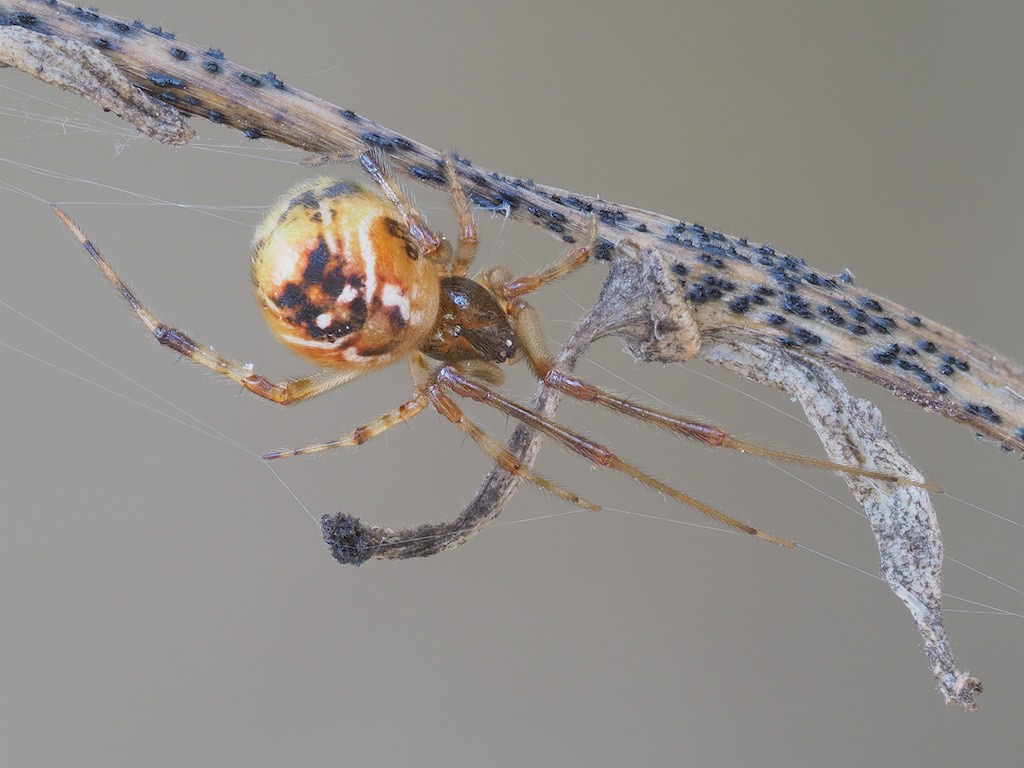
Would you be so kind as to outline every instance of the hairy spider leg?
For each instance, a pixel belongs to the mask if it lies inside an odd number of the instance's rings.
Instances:
[[[517,299],[569,274],[587,263],[598,239],[597,219],[592,217],[590,223],[587,244],[571,248],[563,256],[535,274],[513,277],[507,268],[499,267],[489,270],[480,276],[480,280],[507,306]]]
[[[227,358],[208,346],[195,341],[181,330],[162,323],[135,295],[111,264],[102,256],[73,219],[56,206],[52,206],[53,211],[78,241],[104,275],[124,298],[135,314],[159,343],[176,351],[203,366],[236,382],[251,392],[275,403],[283,405],[311,398],[338,387],[361,374],[358,370],[329,370],[280,383],[276,383],[253,371],[251,367]]]
[[[786,547],[795,547],[795,543],[759,529],[725,514],[661,481],[622,459],[606,447],[546,418],[537,412],[503,396],[498,392],[460,373],[453,366],[442,366],[436,374],[438,387],[448,390],[459,396],[483,403],[511,417],[553,439],[565,448],[581,456],[595,465],[612,469],[628,476],[642,484],[667,496],[721,523],[758,538]]]
[[[446,369],[455,370],[455,366],[440,366],[430,372],[425,356],[417,352],[410,363],[411,367],[420,366],[421,372],[417,378],[427,381],[427,394],[436,411],[470,437],[497,466],[510,474],[515,475],[571,503],[592,511],[601,510],[600,506],[589,501],[527,468],[521,461],[464,414],[457,404],[444,394],[442,385],[439,378]]]
[[[449,186],[450,202],[455,212],[459,234],[458,248],[448,269],[448,274],[460,277],[466,276],[475,257],[478,245],[478,235],[475,222],[464,190],[458,177],[453,154],[445,151],[444,158],[446,174]]]
[[[425,409],[429,402],[426,393],[418,390],[413,398],[371,421],[356,428],[343,437],[312,444],[296,449],[283,449],[265,453],[260,457],[264,460],[268,460],[306,455],[337,448],[361,446],[397,424],[410,421]]]
[[[358,446],[366,443],[397,424],[409,421],[423,411],[429,401],[437,412],[470,437],[497,466],[565,500],[589,510],[600,510],[599,506],[533,472],[503,446],[467,417],[457,405],[441,391],[437,384],[437,371],[431,371],[425,357],[420,353],[415,353],[409,358],[410,372],[416,393],[413,398],[370,422],[353,430],[347,436],[297,449],[275,451],[264,454],[261,458],[268,460],[304,455],[337,448]]]
[[[396,181],[383,156],[378,150],[362,153],[359,157],[360,164],[376,183],[384,195],[395,207],[404,220],[412,237],[419,246],[422,255],[446,263],[450,262],[451,245],[443,236],[436,233],[427,225],[425,219],[413,205],[400,184]]]
[[[458,177],[453,153],[447,150],[443,155],[451,205],[455,213],[459,232],[458,246],[455,253],[451,254],[450,245],[444,237],[433,232],[411,202],[379,150],[361,153],[358,157],[359,163],[377,184],[403,217],[412,235],[427,255],[441,258],[444,274],[465,277],[476,254],[478,243],[477,228],[464,190]],[[357,158],[351,153],[342,152],[308,156],[302,160],[302,166],[317,167],[327,164],[350,162]]]

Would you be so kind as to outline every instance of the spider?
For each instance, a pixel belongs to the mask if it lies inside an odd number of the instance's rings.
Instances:
[[[361,445],[399,423],[410,421],[429,405],[473,440],[498,466],[574,504],[595,511],[599,506],[533,472],[464,414],[452,396],[481,402],[535,429],[594,464],[616,470],[727,526],[788,548],[796,544],[735,519],[661,481],[619,457],[608,448],[508,398],[495,389],[505,380],[501,365],[525,360],[537,379],[571,397],[598,405],[703,444],[884,481],[933,489],[928,483],[751,444],[709,425],[616,396],[556,368],[543,336],[539,314],[523,297],[583,266],[597,242],[597,226],[592,221],[589,240],[535,274],[517,276],[501,265],[467,278],[478,244],[476,224],[450,154],[445,155],[444,165],[459,232],[456,246],[430,228],[397,183],[379,154],[363,153],[358,161],[376,186],[321,177],[307,180],[290,189],[271,207],[252,237],[252,277],[254,292],[272,332],[284,345],[322,368],[312,375],[276,383],[166,324],[150,312],[69,216],[54,205],[53,209],[158,342],[281,406],[315,397],[369,372],[407,359],[414,391],[411,399],[341,437],[300,448],[263,454],[265,460]]]

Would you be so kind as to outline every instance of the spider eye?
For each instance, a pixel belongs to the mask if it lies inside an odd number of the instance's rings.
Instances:
[[[439,301],[439,279],[434,264],[422,258],[400,215],[391,203],[358,183],[319,178],[306,181],[286,193],[269,211],[254,235],[252,272],[254,289],[271,329],[287,346],[327,367],[365,366],[369,368],[391,363],[417,347],[433,325]]]

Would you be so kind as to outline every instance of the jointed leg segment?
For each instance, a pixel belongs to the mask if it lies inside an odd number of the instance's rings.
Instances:
[[[449,267],[449,274],[460,277],[466,275],[472,262],[475,257],[478,245],[478,236],[474,218],[471,212],[467,198],[458,177],[453,156],[450,152],[446,152],[444,157],[449,186],[450,201],[455,212],[459,233],[458,248]]]
[[[353,430],[344,437],[309,445],[298,449],[287,449],[269,452],[262,455],[262,459],[267,460],[305,455],[336,448],[351,447],[362,445],[399,423],[408,422],[424,410],[429,402],[425,392],[417,391],[413,398],[370,422]]]
[[[661,481],[620,458],[604,446],[549,420],[538,413],[507,398],[482,384],[464,376],[448,365],[440,369],[437,374],[437,385],[443,389],[447,389],[462,397],[467,397],[490,406],[553,439],[565,448],[576,453],[596,465],[609,468],[627,475],[641,483],[670,497],[677,501],[698,511],[717,521],[743,532],[785,547],[796,546],[793,542],[763,531],[722,513],[717,510]]]
[[[459,233],[457,250],[453,256],[450,243],[431,229],[409,199],[402,187],[393,177],[382,153],[375,150],[361,153],[358,157],[359,164],[375,182],[385,196],[394,204],[424,255],[438,259],[446,273],[457,276],[465,276],[477,250],[478,236],[474,218],[471,212],[467,197],[459,181],[452,152],[444,153],[445,170],[449,185],[450,201],[456,216]],[[355,161],[356,155],[349,153],[329,153],[307,157],[303,161],[303,165],[314,167],[326,164]]]
[[[359,374],[349,371],[327,371],[281,383],[272,382],[252,370],[250,366],[244,365],[222,355],[209,346],[197,342],[180,330],[162,323],[134,294],[117,272],[98,251],[73,219],[54,205],[53,211],[68,228],[104,275],[115,287],[141,321],[160,344],[169,347],[199,364],[236,382],[253,393],[273,402],[284,405],[310,398],[337,387]]]
[[[424,410],[428,403],[441,415],[465,433],[500,467],[509,473],[518,475],[541,488],[585,509],[596,510],[600,507],[533,472],[476,424],[467,418],[460,408],[441,391],[438,381],[439,371],[431,371],[423,354],[415,353],[410,359],[410,371],[415,391],[413,398],[370,422],[351,431],[346,436],[296,449],[280,450],[266,453],[261,458],[268,460],[304,455],[332,449],[362,445],[399,423],[408,422]]]
[[[437,411],[471,438],[497,466],[509,473],[520,476],[529,482],[560,497],[569,502],[589,510],[599,510],[600,506],[595,504],[527,469],[523,463],[476,424],[465,416],[462,410],[448,397],[442,391],[442,385],[438,382],[431,386],[429,393],[431,403]]]
[[[512,277],[508,271],[502,268],[491,270],[483,278],[501,301],[512,302],[521,297],[569,274],[584,265],[589,259],[592,251],[597,242],[598,234],[596,220],[592,219],[586,244],[572,248],[561,258],[535,274]]]
[[[361,153],[359,161],[364,170],[371,176],[385,196],[392,202],[405,221],[413,238],[419,245],[424,256],[440,255],[445,259],[450,251],[450,246],[444,238],[438,235],[428,226],[420,213],[412,204],[398,183],[394,181],[381,153],[375,151]]]

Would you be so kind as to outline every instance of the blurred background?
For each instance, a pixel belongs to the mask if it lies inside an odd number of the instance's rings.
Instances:
[[[1015,764],[1023,748],[1021,462],[957,426],[857,381],[852,388],[876,401],[918,466],[951,494],[935,499],[946,542],[947,559],[946,592],[984,604],[946,598],[947,626],[961,665],[985,681],[980,714],[944,707],[905,609],[880,581],[830,560],[706,528],[697,514],[545,446],[538,468],[610,509],[587,514],[525,487],[497,522],[464,547],[432,559],[341,568],[327,554],[313,518],[338,509],[391,525],[452,518],[472,496],[489,462],[432,412],[358,450],[274,464],[282,483],[253,454],[342,434],[401,401],[410,387],[403,365],[291,410],[272,407],[161,349],[144,333],[44,204],[61,203],[159,316],[276,379],[308,371],[267,333],[248,287],[248,239],[264,208],[305,173],[298,153],[194,120],[200,141],[179,151],[139,139],[113,116],[10,70],[0,71],[0,502],[0,762],[6,765],[844,765]],[[830,273],[850,268],[861,284],[1023,361],[1020,218],[1024,205],[1024,11],[1018,3],[780,4],[342,2],[301,4],[115,1],[102,10],[160,26],[437,148],[454,147],[484,167],[692,220],[772,245]],[[874,575],[879,567],[871,534],[839,479],[703,450],[569,403],[558,414],[709,503]],[[821,453],[792,403],[707,365],[639,367],[612,341],[599,344],[578,371],[593,382],[714,421],[746,438],[794,450]],[[532,272],[562,252],[545,234],[481,214],[480,262]],[[607,266],[596,263],[537,297],[555,345],[595,299]],[[431,222],[452,231],[445,197],[411,186]],[[519,370],[507,390],[527,400],[535,385]],[[504,437],[506,421],[471,407],[471,415]]]

